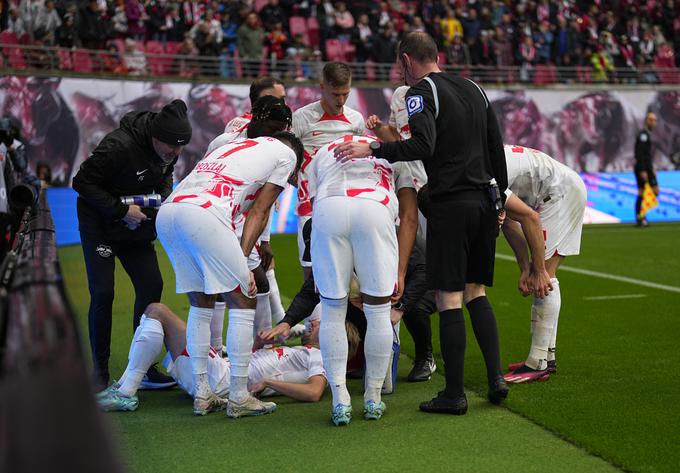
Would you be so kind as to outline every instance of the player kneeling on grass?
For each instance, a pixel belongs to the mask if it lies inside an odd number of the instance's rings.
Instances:
[[[154,303],[147,307],[131,343],[127,368],[119,380],[97,395],[97,401],[101,409],[108,411],[135,411],[139,403],[136,394],[144,374],[161,352],[164,343],[168,353],[163,363],[167,371],[189,395],[195,396],[195,387],[191,364],[186,348],[186,323],[162,303]],[[326,385],[326,380],[318,343],[319,322],[316,320],[306,324],[306,330],[302,337],[303,346],[291,347],[262,348],[254,350],[248,370],[247,382],[249,391],[259,395],[283,394],[296,400],[307,402],[318,402],[322,396]],[[225,401],[229,395],[231,365],[229,360],[221,357],[215,346],[210,348],[207,369],[208,382],[213,393]]]
[[[320,295],[322,308],[320,336],[323,359],[333,397],[331,419],[336,426],[350,423],[352,409],[350,396],[346,386],[347,340],[344,328],[351,274],[354,269],[362,284],[361,294],[367,327],[364,349],[366,364],[364,403],[364,418],[376,420],[381,418],[386,408],[380,396],[392,352],[393,333],[390,318],[391,307],[390,298],[395,292],[399,298],[403,291],[406,267],[415,239],[417,224],[416,195],[410,173],[398,175],[387,161],[379,159],[349,161],[342,163],[335,159],[333,149],[343,141],[372,142],[371,138],[347,136],[320,149],[309,167],[309,190],[312,201],[314,227],[311,238],[311,252],[313,272]],[[395,226],[399,208],[402,223],[398,242]],[[405,207],[411,211],[410,215],[402,215],[400,210]],[[401,206],[401,199],[412,201],[410,205]]]
[[[586,187],[577,173],[542,152],[518,146],[506,145],[504,149],[508,174],[508,197],[506,204],[509,218],[503,224],[503,231],[516,256],[521,272],[518,288],[524,297],[534,293],[531,315],[532,345],[527,359],[521,363],[514,363],[509,366],[510,372],[503,377],[508,383],[516,383],[547,380],[556,370],[555,351],[558,320],[561,306],[560,285],[555,273],[566,256],[579,254],[584,212],[586,204]],[[517,222],[523,214],[528,220],[532,217],[542,225],[544,235],[532,236],[527,231],[523,221],[521,230]],[[541,251],[544,244],[544,263],[538,260],[537,245]],[[544,291],[545,283],[540,280],[550,277],[550,291]],[[528,261],[527,242],[531,248],[533,261]],[[522,211],[521,206],[530,212]]]
[[[210,351],[210,328],[216,296],[220,294],[230,308],[226,344],[232,368],[227,416],[238,417],[271,413],[277,406],[273,403],[264,403],[252,397],[247,390],[247,376],[253,342],[253,329],[256,303],[254,278],[247,265],[247,259],[266,224],[270,208],[290,178],[299,168],[303,153],[302,145],[292,133],[280,132],[273,135],[228,143],[207,154],[178,186],[162,206],[157,217],[158,236],[169,257],[176,275],[177,293],[188,293],[190,301],[187,329],[187,346],[194,376],[194,414],[201,415],[223,408],[224,403],[210,388],[207,370]],[[235,220],[247,214],[240,243],[235,231]]]

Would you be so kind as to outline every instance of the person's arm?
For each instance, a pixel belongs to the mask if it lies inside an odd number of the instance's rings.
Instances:
[[[514,253],[520,269],[520,276],[518,284],[518,291],[524,296],[528,296],[531,292],[528,283],[528,279],[530,272],[530,259],[526,241],[520,224],[514,220],[506,218],[502,227],[503,232],[506,239]]]
[[[322,396],[326,386],[326,378],[321,375],[316,375],[309,378],[306,383],[294,383],[269,379],[263,380],[250,387],[250,392],[258,393],[267,388],[269,388],[281,394],[302,402],[318,402]]]
[[[404,292],[400,301],[403,304],[405,311],[409,311],[420,300],[427,290],[426,265],[425,256],[421,250],[416,245],[413,249],[409,262],[406,277]]]
[[[503,140],[495,113],[487,98],[487,143],[492,169],[501,194],[501,198],[505,201],[505,192],[508,186],[507,167],[504,150]]]
[[[530,274],[528,280],[530,288],[538,298],[544,298],[552,289],[552,285],[548,274],[545,267],[545,246],[540,218],[537,212],[530,208],[515,195],[511,194],[507,199],[506,205],[506,209],[508,217],[520,223],[522,231],[531,251]]]
[[[404,291],[405,279],[410,257],[415,241],[416,234],[418,226],[418,211],[417,196],[415,189],[408,187],[400,188],[397,194],[399,202],[399,215],[400,223],[398,231],[398,249],[399,253],[398,272],[398,285],[396,299],[400,298]]]
[[[157,193],[161,195],[162,202],[170,195],[172,191],[174,166],[178,158],[175,158],[171,164],[164,169],[164,173],[162,179],[157,188]]]
[[[383,123],[377,115],[371,115],[366,121],[365,128],[373,132],[378,138],[384,142],[398,141],[400,138],[399,134],[397,130],[394,126],[387,124]]]
[[[283,188],[268,181],[260,190],[251,209],[249,211],[244,225],[243,234],[241,240],[241,246],[243,253],[246,257],[250,254],[254,246],[265,227],[269,217],[269,210],[276,200]]]

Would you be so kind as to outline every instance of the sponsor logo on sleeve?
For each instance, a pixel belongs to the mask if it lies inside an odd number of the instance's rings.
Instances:
[[[423,111],[423,97],[419,95],[415,96],[407,97],[406,104],[406,110],[409,118],[415,114]]]

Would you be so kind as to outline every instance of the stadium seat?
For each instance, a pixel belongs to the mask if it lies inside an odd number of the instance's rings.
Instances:
[[[320,37],[320,29],[319,24],[317,18],[313,17],[309,17],[307,20],[307,26],[308,38],[311,45],[319,45],[321,40]]]
[[[0,44],[4,44],[11,45],[19,44],[19,42],[18,38],[15,33],[7,31],[2,31],[4,32],[0,32]]]
[[[376,74],[375,63],[371,60],[367,60],[364,64],[365,76],[365,80],[370,81],[375,81],[376,79]]]
[[[557,82],[557,74],[556,67],[552,65],[546,65],[540,64],[535,67],[534,76],[534,85],[543,85],[552,84]]]
[[[577,78],[578,82],[585,83],[592,83],[592,68],[587,66],[578,66],[576,69]]]
[[[72,59],[73,69],[75,72],[88,73],[93,72],[94,68],[93,62],[90,54],[87,50],[77,49],[72,52]]]
[[[310,45],[307,24],[304,17],[296,16],[291,16],[289,23],[289,29],[291,38],[299,34],[302,35],[303,41],[305,45]]]
[[[5,31],[0,33],[0,44],[7,45],[2,47],[2,55],[7,59],[9,67],[13,68],[22,69],[26,69],[26,62],[22,50],[15,47],[11,47],[11,45],[19,45],[19,40],[15,33]]]
[[[255,11],[258,12],[266,5],[269,3],[269,0],[255,0],[254,4],[253,6]]]
[[[356,47],[354,44],[348,43],[342,43],[343,50],[345,59],[348,62],[354,62],[356,59]]]
[[[445,52],[439,52],[438,55],[438,64],[441,66],[445,65],[447,61],[447,57]]]
[[[171,66],[172,58],[165,56],[165,49],[162,43],[157,41],[148,41],[146,44],[147,61],[149,66],[150,73],[155,76],[160,76],[168,74]]]
[[[326,55],[328,61],[338,61],[345,62],[345,55],[343,47],[341,42],[337,39],[328,39],[325,41]]]
[[[65,70],[69,71],[73,69],[73,62],[71,56],[71,54],[69,50],[65,48],[57,48],[57,54],[59,62],[59,70]]]

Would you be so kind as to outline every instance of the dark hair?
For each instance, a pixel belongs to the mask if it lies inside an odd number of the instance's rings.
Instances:
[[[274,133],[287,130],[292,126],[292,113],[289,107],[285,104],[284,100],[271,96],[264,96],[257,99],[252,109],[252,119],[248,128],[247,133],[248,138],[254,138],[262,136],[270,136]]]
[[[352,77],[351,69],[347,64],[340,62],[328,62],[323,68],[322,75],[323,83],[333,87],[339,87],[347,85],[351,83]]]
[[[397,53],[400,59],[402,54],[408,54],[410,58],[419,63],[423,63],[436,62],[438,57],[438,51],[436,43],[429,34],[422,32],[412,32],[405,35],[403,39],[399,42]]]
[[[260,96],[263,91],[267,89],[273,88],[277,84],[284,86],[286,85],[279,79],[267,76],[256,79],[252,82],[250,87],[249,98],[250,96],[251,107],[254,107],[255,103]]]
[[[286,131],[282,131],[270,135],[274,138],[279,140],[283,142],[293,150],[296,156],[296,164],[295,169],[293,174],[296,175],[301,167],[304,155],[304,147],[302,143],[298,137],[294,134],[290,132]]]

